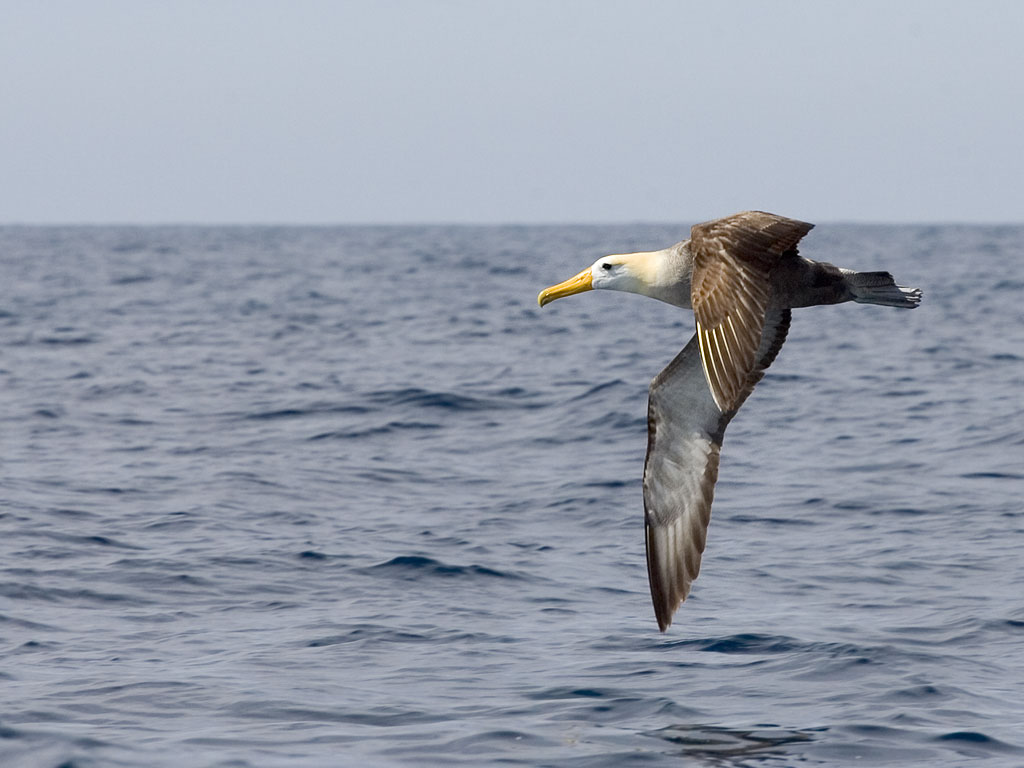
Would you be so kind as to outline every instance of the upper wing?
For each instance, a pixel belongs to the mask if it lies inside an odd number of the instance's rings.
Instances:
[[[739,395],[746,385],[747,376],[754,368],[765,316],[771,295],[770,273],[782,255],[791,250],[814,225],[762,212],[745,212],[691,227],[691,248],[694,255],[691,295],[697,326],[697,337],[705,376],[715,402],[722,414],[739,408]]]
[[[753,369],[748,373],[738,393],[736,407],[724,413],[719,410],[706,384],[699,358],[699,335],[695,335],[678,355],[650,384],[648,424],[648,447],[643,480],[647,561],[651,593],[659,628],[664,632],[671,623],[673,614],[688,593],[692,581],[697,577],[704,548],[719,460],[720,447],[726,426],[774,359],[783,343],[789,328],[790,309],[773,310],[767,313]]]

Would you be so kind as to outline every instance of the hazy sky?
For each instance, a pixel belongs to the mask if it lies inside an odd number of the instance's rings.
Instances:
[[[786,2],[385,0],[318,2],[298,0],[106,1],[0,0],[0,222],[572,222],[693,221],[756,207],[814,221],[1024,221],[1024,2],[915,0]]]

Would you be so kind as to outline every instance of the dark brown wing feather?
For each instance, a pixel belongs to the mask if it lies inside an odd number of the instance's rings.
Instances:
[[[723,413],[737,408],[740,394],[755,363],[765,316],[771,297],[770,275],[783,253],[795,250],[797,243],[814,225],[762,212],[746,212],[691,227],[691,247],[694,256],[691,295],[696,320],[698,344],[705,376],[716,404]]]
[[[697,577],[705,544],[719,462],[720,447],[726,426],[775,358],[786,337],[790,320],[790,309],[767,311],[754,366],[738,391],[735,408],[724,413],[719,410],[706,385],[701,363],[698,336],[694,336],[679,354],[651,383],[648,422],[648,447],[643,480],[647,561],[651,593],[659,628],[664,632],[671,623],[673,614],[688,593],[692,582]]]

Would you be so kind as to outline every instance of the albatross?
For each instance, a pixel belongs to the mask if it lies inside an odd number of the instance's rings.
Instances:
[[[792,308],[841,303],[849,301],[910,309],[920,304],[921,290],[897,285],[889,272],[859,272],[800,257],[796,245],[815,225],[765,212],[749,211],[692,226],[689,239],[662,250],[605,256],[570,279],[539,292],[538,305],[595,288],[641,294],[695,312],[696,332],[683,349],[650,383],[648,410],[648,443],[643,479],[647,563],[650,589],[659,630],[666,631],[697,576],[705,546],[724,430],[782,348],[789,328]]]

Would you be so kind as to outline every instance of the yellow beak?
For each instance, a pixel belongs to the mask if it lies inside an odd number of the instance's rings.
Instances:
[[[593,288],[591,269],[587,268],[568,280],[545,289],[538,296],[538,303],[540,307],[556,299],[590,290]]]

